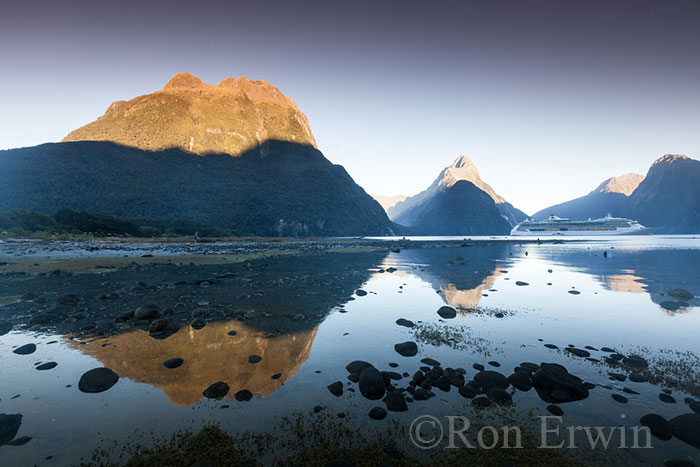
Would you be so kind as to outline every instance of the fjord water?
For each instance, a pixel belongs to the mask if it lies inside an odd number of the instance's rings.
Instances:
[[[471,416],[470,401],[452,390],[430,400],[410,403],[408,412],[392,412],[381,422],[368,419],[367,412],[382,402],[367,400],[357,391],[334,397],[326,387],[337,380],[348,385],[346,365],[353,360],[366,360],[380,369],[413,373],[421,366],[420,359],[430,356],[445,367],[465,367],[467,381],[476,374],[471,364],[497,361],[506,376],[522,362],[548,362],[564,364],[571,374],[598,385],[585,400],[561,404],[566,425],[601,426],[638,426],[639,417],[653,411],[668,419],[690,411],[683,398],[697,396],[700,347],[700,299],[694,298],[684,303],[667,296],[670,289],[684,289],[700,295],[700,238],[675,236],[614,238],[561,244],[497,244],[324,254],[265,260],[269,266],[255,278],[260,296],[254,320],[217,319],[198,331],[186,325],[165,339],[155,339],[140,328],[98,336],[26,330],[20,327],[0,337],[0,413],[24,415],[17,437],[33,437],[26,445],[0,447],[0,457],[5,465],[43,464],[62,465],[90,458],[94,449],[131,441],[149,443],[153,436],[168,436],[178,429],[193,429],[217,422],[225,431],[267,431],[283,416],[299,412],[310,414],[318,404],[331,414],[345,413],[344,423],[356,424],[368,430],[382,429],[395,419],[407,423],[421,414]],[[612,348],[626,355],[639,354],[660,368],[681,368],[680,383],[671,393],[678,403],[662,403],[658,396],[667,381],[658,384],[609,381],[609,367],[561,351],[569,345]],[[676,438],[666,442],[653,438],[654,449],[625,451],[634,462],[657,463],[669,458],[698,458],[699,450]],[[79,376],[97,366],[109,367],[121,377],[116,385],[104,393],[90,394],[78,391]],[[533,390],[512,395],[517,407],[547,416],[544,403]],[[220,401],[204,399],[201,391],[218,380],[231,385],[229,395]],[[419,344],[418,356],[404,358],[394,350],[394,344],[411,340]],[[294,276],[301,282],[278,297],[272,288]],[[435,311],[445,304],[458,310],[456,319],[442,320]],[[13,348],[32,342],[38,346],[32,355],[14,355]],[[610,398],[626,387],[635,390],[625,405]],[[249,389],[256,397],[245,403],[231,398],[241,389]],[[305,317],[283,312],[297,301],[305,304]],[[177,369],[164,369],[162,362],[177,356],[186,362]],[[35,363],[54,361],[59,365],[48,371],[35,370]],[[415,329],[394,324],[401,317],[419,324]],[[600,360],[609,354],[591,349],[591,357]],[[248,363],[249,354],[262,356],[261,363]],[[227,282],[211,285],[225,295]],[[15,304],[8,300],[0,313],[7,313]],[[410,377],[396,383],[404,387]],[[171,294],[185,294],[176,287]],[[354,293],[360,287],[367,295]]]

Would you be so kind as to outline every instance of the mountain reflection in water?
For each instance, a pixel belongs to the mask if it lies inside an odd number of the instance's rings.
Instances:
[[[232,398],[235,393],[243,389],[248,389],[257,397],[264,397],[279,389],[282,384],[294,375],[308,357],[318,327],[270,337],[238,321],[210,323],[202,329],[196,330],[188,326],[163,340],[151,338],[146,331],[137,330],[81,345],[76,340],[69,340],[68,345],[99,360],[104,366],[113,370],[121,377],[148,384],[162,390],[174,404],[181,406],[193,405],[203,397],[202,391],[214,382],[223,381],[231,387],[227,397]],[[184,359],[184,363],[178,368],[168,369],[163,366],[164,361],[176,357]],[[248,355],[258,355],[264,358],[257,364],[248,363]],[[280,379],[272,379],[271,375],[282,373]],[[227,334],[232,330],[238,331],[234,337]]]

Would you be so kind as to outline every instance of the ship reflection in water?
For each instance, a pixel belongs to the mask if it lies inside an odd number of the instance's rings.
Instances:
[[[213,322],[199,330],[187,327],[181,329],[166,339],[153,339],[147,332],[139,330],[95,340],[82,346],[75,340],[67,341],[69,346],[95,358],[122,377],[159,388],[178,406],[192,405],[202,399],[202,390],[215,381],[225,381],[231,389],[226,397],[232,398],[235,393],[244,389],[251,391],[255,397],[263,398],[277,390],[296,373],[301,365],[308,357],[317,329],[303,330],[290,334],[276,335],[256,330],[239,321],[226,322]],[[164,368],[163,362],[172,358],[181,358],[185,361],[181,366],[172,369]],[[263,356],[262,360],[257,363],[248,363],[249,355]],[[228,334],[232,329],[238,333],[233,336]],[[280,374],[276,380],[271,377]]]

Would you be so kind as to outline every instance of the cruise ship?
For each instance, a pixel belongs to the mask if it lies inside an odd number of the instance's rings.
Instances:
[[[654,229],[647,228],[636,221],[624,218],[616,218],[609,215],[603,218],[581,221],[577,221],[552,215],[545,221],[526,220],[515,226],[511,231],[511,235],[516,236],[543,236],[566,235],[580,236],[589,235],[635,235],[651,233]]]

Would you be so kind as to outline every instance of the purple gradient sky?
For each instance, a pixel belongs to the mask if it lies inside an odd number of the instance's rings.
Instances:
[[[296,101],[308,117],[320,148],[332,162],[342,164],[368,192],[379,194],[413,194],[427,187],[441,169],[463,153],[470,157],[497,192],[528,213],[590,191],[604,178],[633,171],[645,173],[652,161],[664,153],[683,153],[698,158],[700,147],[700,0],[479,2],[249,1],[244,3],[216,1],[68,1],[17,1],[0,9],[0,149],[60,140],[70,131],[101,116],[111,102],[159,90],[175,72],[188,71],[213,84],[231,75],[268,80]]]

